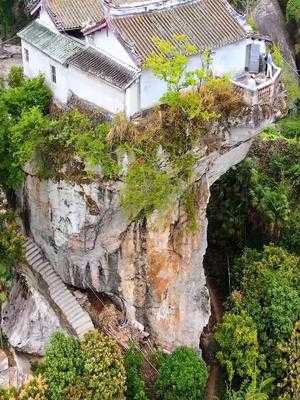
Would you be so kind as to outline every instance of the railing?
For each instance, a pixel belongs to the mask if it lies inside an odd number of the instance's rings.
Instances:
[[[274,67],[274,74],[272,78],[270,78],[256,87],[255,89],[251,88],[245,84],[236,80],[232,80],[233,84],[234,84],[236,93],[242,96],[244,102],[249,106],[268,104],[272,104],[274,100],[277,96],[280,89],[280,81],[281,69]]]

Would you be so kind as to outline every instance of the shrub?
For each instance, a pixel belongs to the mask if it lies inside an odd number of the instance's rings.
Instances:
[[[160,369],[158,379],[156,383],[156,388],[159,398],[163,400],[183,400],[187,399],[192,400],[199,400],[204,399],[205,389],[208,376],[207,368],[204,362],[194,350],[186,347],[179,347],[168,357]]]
[[[141,366],[143,361],[143,357],[141,353],[133,346],[132,344],[126,352],[125,357],[125,364],[127,377],[126,384],[127,389],[126,390],[126,400],[147,400],[147,397],[145,389],[145,384],[141,374]]]
[[[46,349],[44,365],[44,374],[48,388],[47,395],[50,400],[65,400],[65,393],[67,388],[75,383],[78,376],[82,375],[84,368],[84,360],[79,341],[75,338],[70,336],[67,336],[60,332],[56,332],[52,337]]]
[[[1,389],[0,387],[0,399],[3,400],[18,400],[17,397],[17,390],[13,388],[9,389]]]
[[[168,173],[161,171],[158,167],[150,162],[142,162],[137,162],[130,168],[126,177],[124,186],[121,193],[121,204],[129,217],[133,218],[140,217],[142,211],[147,215],[151,214],[154,210],[165,210],[170,204],[170,199],[175,196],[178,189],[176,183]]]
[[[221,324],[219,325],[215,334],[215,339],[220,348],[216,356],[220,363],[226,370],[228,377],[230,383],[236,375],[243,378],[255,378],[258,373],[258,366],[261,361],[259,350],[256,327],[254,322],[251,317],[242,311],[241,314],[226,313]]]
[[[45,82],[44,77],[40,76],[32,79],[24,80],[21,86],[10,88],[6,90],[1,93],[1,99],[6,107],[9,114],[14,118],[19,118],[24,111],[28,110],[33,107],[37,107],[40,111],[44,113],[48,110],[50,102],[52,95],[50,90],[47,86]]]
[[[134,348],[130,348],[126,353],[125,358],[125,364],[127,373],[127,377],[126,386],[127,387],[126,394],[126,399],[137,400],[143,400],[147,399],[145,388],[145,384],[141,375],[140,369],[143,360],[143,356],[136,350]]]
[[[6,299],[6,296],[11,284],[12,274],[12,270],[19,262],[23,260],[23,249],[24,239],[18,232],[18,227],[15,222],[14,215],[10,213],[0,209],[0,303]]]
[[[283,380],[280,384],[281,389],[284,393],[283,396],[287,396],[292,399],[296,399],[300,397],[300,321],[297,321],[291,337],[289,341],[284,344],[279,345],[279,350],[282,354],[281,361],[282,359],[283,376]]]
[[[10,71],[8,77],[8,85],[13,88],[22,86],[22,85],[24,82],[24,78],[23,71],[22,67],[17,66],[13,66]]]
[[[46,397],[47,389],[47,385],[44,379],[41,375],[37,375],[39,376],[34,377],[30,380],[22,387],[18,396],[18,400],[47,400],[47,395]]]
[[[86,334],[81,344],[83,354],[85,359],[84,374],[83,378],[87,393],[85,400],[123,400],[126,387],[126,373],[121,350],[119,346],[115,340],[109,337],[105,336],[98,332],[94,331]]]
[[[288,0],[286,9],[287,19],[290,20],[294,20],[299,23],[300,23],[300,1],[298,0]]]

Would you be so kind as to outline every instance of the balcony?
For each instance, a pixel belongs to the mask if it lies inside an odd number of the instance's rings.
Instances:
[[[241,95],[245,104],[251,107],[258,105],[271,105],[278,95],[280,90],[280,81],[281,69],[277,67],[273,66],[273,74],[272,78],[267,78],[265,74],[266,73],[252,74],[246,72],[232,79],[236,92]]]

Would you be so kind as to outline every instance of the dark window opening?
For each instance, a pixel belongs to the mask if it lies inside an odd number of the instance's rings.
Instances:
[[[29,62],[29,53],[28,49],[26,49],[24,50],[25,54],[25,58],[26,62]]]
[[[53,83],[56,83],[57,79],[56,78],[56,68],[53,66],[51,66],[51,79]]]

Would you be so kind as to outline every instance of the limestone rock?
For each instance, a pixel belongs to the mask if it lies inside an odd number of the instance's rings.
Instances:
[[[45,298],[37,291],[33,287],[29,290],[25,288],[21,280],[17,280],[14,284],[7,303],[3,308],[1,326],[4,333],[7,337],[10,344],[15,350],[26,353],[36,355],[43,355],[45,347],[50,337],[53,333],[61,328],[59,320]]]
[[[155,213],[150,217],[137,221],[129,221],[125,216],[119,204],[121,181],[105,182],[98,176],[90,183],[47,180],[41,180],[33,174],[27,174],[22,193],[24,213],[27,217],[25,224],[33,237],[64,282],[78,289],[91,289],[108,295],[124,305],[127,319],[133,326],[150,333],[158,344],[169,350],[179,345],[187,345],[198,349],[200,336],[210,317],[210,304],[203,265],[203,260],[207,245],[207,227],[206,210],[210,194],[210,186],[230,168],[241,161],[246,156],[254,137],[269,123],[274,121],[274,115],[284,109],[284,99],[279,94],[271,109],[258,105],[244,113],[230,129],[225,125],[196,151],[200,159],[194,169],[194,185],[197,189],[197,210],[198,228],[195,233],[187,229],[187,216],[178,201],[173,203],[165,214]]]
[[[278,44],[281,50],[284,57],[290,66],[292,71],[297,71],[294,51],[286,27],[285,19],[279,4],[278,0],[259,0],[253,10],[253,16],[258,27],[260,33],[270,36],[273,41]],[[297,73],[294,74],[297,76]]]

